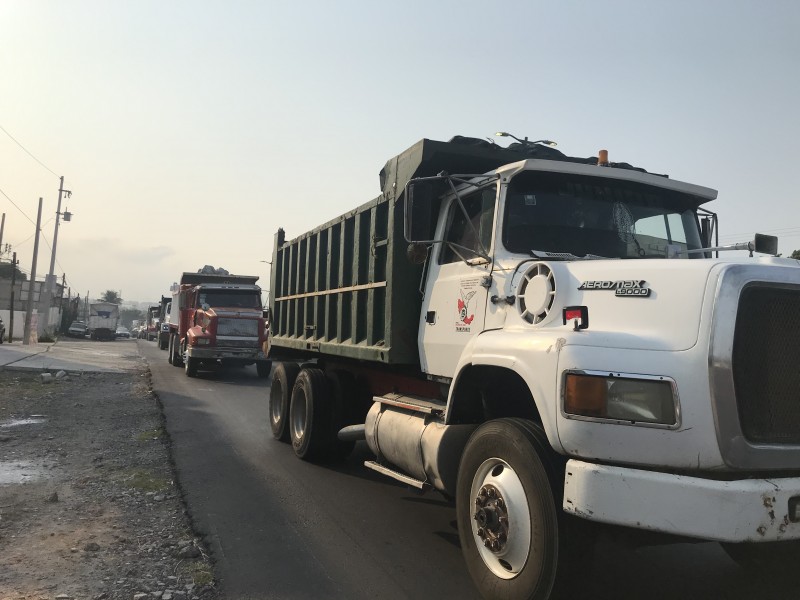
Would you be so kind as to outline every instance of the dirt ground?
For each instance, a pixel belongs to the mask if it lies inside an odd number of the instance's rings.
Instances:
[[[168,440],[165,436],[158,399],[151,393],[147,371],[117,374],[66,374],[43,384],[40,372],[0,370],[0,600],[73,600],[218,599],[210,560],[200,540],[194,534],[174,478]]]

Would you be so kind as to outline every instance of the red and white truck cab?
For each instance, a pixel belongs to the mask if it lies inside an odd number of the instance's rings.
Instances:
[[[258,276],[231,275],[217,269],[214,273],[200,272],[184,272],[170,304],[168,361],[175,366],[184,366],[187,376],[195,377],[199,369],[214,364],[256,364],[259,377],[265,378],[269,376],[271,365],[262,348],[268,333],[268,323],[264,316],[261,300],[261,289],[256,283]]]

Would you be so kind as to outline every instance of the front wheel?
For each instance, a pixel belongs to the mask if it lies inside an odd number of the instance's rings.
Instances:
[[[270,374],[272,366],[272,361],[258,361],[256,364],[257,374],[259,378],[268,378]]]
[[[199,359],[189,356],[187,356],[184,362],[185,374],[189,377],[196,377],[198,370]]]
[[[514,598],[547,599],[553,589],[559,564],[559,514],[554,495],[555,470],[550,461],[551,450],[542,428],[532,422],[519,419],[500,419],[485,423],[472,434],[463,453],[459,469],[456,496],[458,529],[463,552],[471,577],[484,598]]]

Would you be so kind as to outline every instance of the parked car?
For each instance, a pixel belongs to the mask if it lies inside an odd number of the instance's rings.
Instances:
[[[85,337],[88,331],[88,328],[86,323],[82,321],[75,321],[68,327],[67,335],[71,337],[78,337],[82,338]]]
[[[126,327],[122,326],[118,326],[116,329],[115,336],[117,338],[130,338],[131,336],[130,332]]]

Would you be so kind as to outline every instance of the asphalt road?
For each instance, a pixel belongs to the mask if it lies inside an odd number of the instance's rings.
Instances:
[[[193,380],[167,362],[167,354],[151,342],[139,340],[137,346],[151,368],[154,391],[162,401],[178,475],[192,519],[210,544],[225,597],[232,599],[261,598],[382,598],[477,598],[460,554],[454,507],[435,492],[422,496],[361,466],[365,459],[372,458],[367,447],[360,443],[348,461],[333,467],[310,464],[296,459],[290,446],[272,440],[267,421],[269,381],[257,378],[254,367],[205,372]],[[779,579],[750,575],[738,568],[715,543],[681,544],[632,550],[604,537],[597,543],[591,568],[587,569],[576,598],[655,599],[679,599],[796,597],[797,586],[791,573]]]

